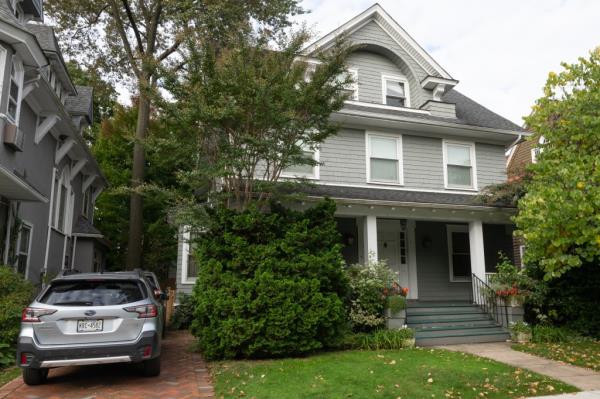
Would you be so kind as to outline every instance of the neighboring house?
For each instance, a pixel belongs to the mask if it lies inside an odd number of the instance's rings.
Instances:
[[[546,140],[542,137],[536,141],[529,139],[520,140],[520,141],[510,148],[507,160],[507,169],[508,181],[516,181],[521,179],[527,171],[528,164],[529,165],[536,162],[542,150],[540,146]],[[513,242],[514,264],[520,268],[523,266],[523,258],[525,247],[523,240],[519,237],[514,237]]]
[[[395,272],[401,285],[409,288],[409,299],[424,301],[472,301],[472,274],[485,281],[487,273],[495,272],[499,251],[512,254],[512,225],[510,219],[515,209],[482,205],[477,196],[486,185],[507,181],[505,151],[524,133],[523,129],[455,90],[458,83],[379,5],[375,5],[314,43],[306,49],[307,57],[334,44],[339,35],[344,34],[351,43],[359,46],[346,62],[357,83],[349,87],[353,99],[331,117],[342,126],[338,134],[326,140],[317,151],[306,154],[321,162],[319,166],[290,168],[287,175],[311,178],[316,185],[309,190],[309,198],[330,197],[336,201],[338,222],[345,246],[343,253],[348,264],[363,263],[369,258],[384,259]],[[178,255],[177,288],[180,293],[189,293],[195,281],[196,266],[191,257],[187,233],[182,229]],[[506,338],[496,330],[493,339]]]
[[[94,203],[106,185],[106,181],[88,148],[81,132],[92,123],[92,88],[75,86],[69,76],[52,28],[43,24],[42,0],[0,0],[0,254],[0,262],[12,266],[35,284],[40,283],[44,276],[52,277],[62,269],[72,268],[84,271],[102,270],[107,244],[102,235],[93,225]]]

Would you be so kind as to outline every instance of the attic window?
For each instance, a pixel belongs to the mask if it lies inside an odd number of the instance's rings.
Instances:
[[[409,107],[408,83],[405,78],[397,76],[388,76],[384,75],[382,78],[383,104],[396,107]]]

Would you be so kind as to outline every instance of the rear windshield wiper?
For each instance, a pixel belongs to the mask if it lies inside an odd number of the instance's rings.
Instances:
[[[58,306],[64,305],[67,306],[92,306],[93,304],[93,302],[76,301],[72,301],[70,302],[58,302],[53,304],[53,305]]]

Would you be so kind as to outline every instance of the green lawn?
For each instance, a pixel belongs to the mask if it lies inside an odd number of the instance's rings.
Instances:
[[[242,397],[259,399],[272,398],[393,398],[512,398],[577,391],[576,388],[525,370],[516,369],[493,361],[465,354],[431,349],[416,349],[395,351],[353,351],[326,353],[304,358],[261,361],[233,361],[211,363],[218,398],[235,398]]]
[[[539,356],[551,359],[566,362],[578,366],[589,368],[600,372],[600,342],[589,339],[575,339],[575,340],[563,343],[533,343],[513,345],[513,349],[533,354]]]
[[[12,380],[13,379],[20,375],[20,369],[17,367],[11,367],[4,369],[0,369],[0,387],[1,387]]]

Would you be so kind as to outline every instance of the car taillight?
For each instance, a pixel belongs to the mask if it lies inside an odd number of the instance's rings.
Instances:
[[[33,354],[29,353],[21,353],[20,364],[24,366],[29,365],[33,359]]]
[[[156,305],[151,304],[149,305],[143,305],[124,308],[125,311],[138,313],[138,318],[152,318],[157,316],[157,309]]]
[[[41,316],[50,315],[57,311],[54,309],[35,308],[27,307],[22,312],[22,317],[21,322],[41,322],[40,318]]]

